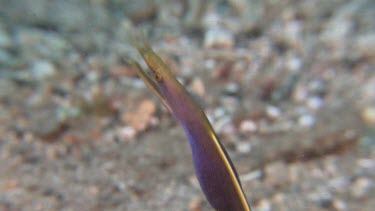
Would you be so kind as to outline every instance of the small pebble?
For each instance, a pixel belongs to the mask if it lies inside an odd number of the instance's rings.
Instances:
[[[11,38],[8,33],[4,30],[3,31],[3,26],[2,28],[0,24],[0,48],[6,48],[11,46],[12,45],[12,41]]]
[[[253,171],[247,174],[241,176],[241,181],[245,182],[246,180],[246,182],[254,180],[259,179],[261,178],[263,174],[261,170],[256,170],[254,171]]]
[[[255,122],[251,120],[246,120],[242,121],[239,127],[240,132],[247,133],[255,132],[257,130],[257,126]]]
[[[305,86],[299,85],[297,85],[294,91],[292,96],[295,101],[298,102],[302,102],[306,100],[309,94],[308,91]]]
[[[188,178],[189,182],[194,188],[199,189],[200,189],[200,185],[198,180],[195,174],[194,175],[190,175]]]
[[[289,70],[293,71],[297,71],[301,68],[302,64],[302,60],[300,58],[294,57],[288,60],[287,61],[286,65]]]
[[[277,119],[279,116],[280,118],[281,112],[280,108],[279,108],[275,106],[267,106],[266,109],[266,113],[269,117],[273,119]]]
[[[201,197],[197,196],[192,199],[191,200],[189,203],[189,211],[201,211],[202,209],[202,201]]]
[[[12,94],[16,92],[16,89],[17,91],[15,84],[10,80],[5,79],[7,78],[1,78],[0,76],[0,98],[7,96],[11,96]]]
[[[288,168],[285,163],[281,161],[278,161],[267,165],[265,168],[265,183],[266,183],[274,187],[280,187],[286,185],[287,185],[289,178],[288,172]]]
[[[305,115],[300,116],[298,120],[298,124],[303,127],[310,127],[314,125],[316,121],[314,116],[307,114]]]
[[[112,74],[116,77],[123,76],[128,77],[132,77],[136,75],[136,71],[129,67],[130,66],[122,65],[116,65],[118,66],[113,66],[111,69],[111,74]]]
[[[219,27],[219,23],[221,18],[217,13],[211,12],[205,15],[203,19],[203,23],[206,28],[214,28]]]
[[[356,49],[359,53],[361,56],[368,57],[374,59],[375,57],[375,33],[370,33],[368,34],[360,35],[357,39],[356,45]]]
[[[116,190],[120,191],[124,191],[126,187],[126,185],[122,182],[115,182],[114,186],[116,189]]]
[[[119,135],[120,139],[125,140],[126,140],[126,141],[131,139],[134,138],[137,132],[136,131],[133,127],[128,126],[124,126],[126,127],[121,128],[119,132]]]
[[[301,21],[294,20],[290,20],[292,21],[288,21],[284,27],[283,39],[289,46],[293,46],[294,47],[298,46],[299,42],[301,38],[301,34],[303,26],[303,25]]]
[[[90,71],[86,74],[86,76],[87,80],[91,82],[92,83],[98,83],[98,81],[100,77],[99,73],[96,71],[92,71],[94,70]]]
[[[323,102],[322,98],[315,96],[308,98],[306,104],[307,102],[307,106],[310,108],[315,110],[319,108],[323,105]]]
[[[285,195],[286,194],[280,193],[276,193],[273,197],[273,201],[279,204],[284,204],[287,199]]]
[[[349,178],[343,176],[341,177],[335,178],[329,181],[328,184],[335,192],[342,192],[346,191],[348,186],[350,185],[350,181]]]
[[[233,71],[233,65],[234,63],[230,61],[228,61],[220,64],[213,68],[213,70],[211,76],[216,80],[220,80],[225,81],[223,80],[228,80],[231,75]]]
[[[131,20],[135,22],[135,23],[139,23],[147,20],[150,19],[155,16],[158,11],[158,7],[157,7],[155,2],[154,1],[142,0],[131,0],[126,3],[127,6],[123,8],[125,13],[131,18]]]
[[[212,59],[208,59],[204,61],[204,64],[205,68],[210,70],[214,69],[214,68],[216,64],[215,60]]]
[[[327,189],[323,188],[320,188],[309,194],[308,195],[307,197],[312,201],[319,204],[321,207],[326,208],[330,207],[332,203],[332,195]]]
[[[353,23],[351,19],[337,18],[332,18],[326,25],[325,30],[323,30],[320,36],[320,39],[328,45],[337,48],[341,47],[339,46],[344,46],[344,42],[347,40],[344,38],[348,37],[349,32],[351,31],[353,27]]]
[[[146,99],[142,101],[141,101],[135,111],[133,111],[125,112],[121,117],[123,121],[131,127],[138,131],[141,131],[145,129],[150,125],[151,121],[153,115],[156,110],[156,106],[154,102],[151,100]]]
[[[230,117],[228,116],[223,116],[223,117],[216,120],[213,125],[214,128],[217,133],[222,133],[225,128],[231,125],[231,121],[232,121]]]
[[[332,207],[336,210],[339,211],[343,211],[348,210],[348,206],[347,205],[344,201],[336,199],[334,199],[332,203]]]
[[[42,80],[55,74],[56,73],[56,69],[53,64],[48,61],[42,60],[38,60],[40,61],[37,61],[32,64],[31,71],[33,75],[36,79],[40,79]]]
[[[271,202],[267,199],[261,199],[255,207],[256,210],[259,211],[271,211],[272,209]]]
[[[374,186],[373,182],[369,179],[364,177],[360,177],[355,180],[351,187],[351,192],[354,197],[358,198],[362,198],[369,194],[370,190],[374,188]],[[370,197],[369,195],[368,197]]]
[[[215,109],[214,112],[215,117],[218,117],[216,118],[224,116],[226,113],[224,109],[225,108],[219,107]]]
[[[208,29],[205,34],[204,39],[204,46],[207,48],[232,48],[234,45],[234,36],[228,31],[218,27],[213,27],[215,28]]]
[[[20,186],[19,182],[15,179],[9,179],[11,180],[7,180],[3,181],[1,185],[0,184],[0,188],[6,191],[9,191],[15,189]]]
[[[230,123],[231,124],[229,124],[225,127],[222,129],[221,133],[224,134],[230,135],[234,136],[233,135],[236,131],[236,129],[234,125]]]
[[[371,126],[375,126],[375,107],[367,107],[363,109],[361,115],[363,120],[367,125]]]
[[[206,93],[205,88],[203,81],[199,78],[195,77],[191,83],[190,86],[190,88],[193,92],[201,97],[203,97],[205,94]]]
[[[359,159],[357,162],[358,165],[363,168],[371,169],[375,169],[375,159],[367,159],[363,158],[365,159]]]
[[[236,144],[236,150],[240,153],[242,154],[246,154],[250,152],[251,150],[251,143],[242,141],[237,143]]]
[[[238,98],[230,96],[225,96],[227,97],[221,97],[220,99],[221,103],[226,111],[229,113],[234,114],[232,113],[236,112],[237,107],[238,109],[239,100]]]
[[[232,96],[240,95],[239,94],[239,92],[240,88],[238,83],[237,83],[231,82],[233,83],[230,83],[226,86],[224,90],[225,94]]]
[[[310,95],[319,96],[323,96],[327,91],[327,83],[325,81],[316,79],[317,80],[312,80],[308,85],[308,90],[309,88]]]
[[[95,197],[99,192],[100,194],[100,189],[97,187],[99,186],[91,185],[87,187],[87,191],[90,195],[94,195]]]

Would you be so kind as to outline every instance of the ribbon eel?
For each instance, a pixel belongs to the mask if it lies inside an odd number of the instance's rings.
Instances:
[[[225,149],[218,139],[212,127],[203,111],[193,100],[187,91],[174,77],[170,69],[154,51],[143,35],[142,38],[134,39],[130,42],[137,48],[152,73],[148,74],[134,59],[130,61],[133,68],[151,91],[156,95],[182,126],[189,140],[196,174],[202,189],[207,199],[214,209],[221,211],[249,211],[251,210],[244,193],[238,176],[234,167]]]

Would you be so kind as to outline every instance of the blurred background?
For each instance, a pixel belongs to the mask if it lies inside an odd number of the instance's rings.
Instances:
[[[236,166],[249,202],[255,211],[286,210],[374,210],[375,204],[375,1],[369,0],[263,0],[74,0],[32,0],[26,1],[0,0],[0,210],[176,210],[199,211],[212,210],[203,195],[194,174],[188,141],[179,125],[145,86],[125,61],[130,58],[141,59],[129,42],[129,34],[143,31],[155,50],[166,62],[205,111]]]

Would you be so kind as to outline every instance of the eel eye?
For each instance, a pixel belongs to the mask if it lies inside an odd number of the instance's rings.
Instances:
[[[162,82],[162,76],[158,73],[154,72],[154,76],[156,80],[160,82],[161,80]]]

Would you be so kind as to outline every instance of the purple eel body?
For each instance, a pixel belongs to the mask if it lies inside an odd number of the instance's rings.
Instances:
[[[146,84],[160,99],[165,106],[173,115],[182,126],[189,140],[192,153],[195,171],[201,187],[207,199],[214,209],[221,211],[251,211],[243,191],[236,171],[229,157],[217,137],[205,114],[193,100],[185,89],[175,78],[168,67],[157,55],[152,49],[147,42],[143,38],[143,44],[136,42],[133,43],[137,48],[152,72],[152,76],[148,75],[137,62],[132,61],[133,67]]]

